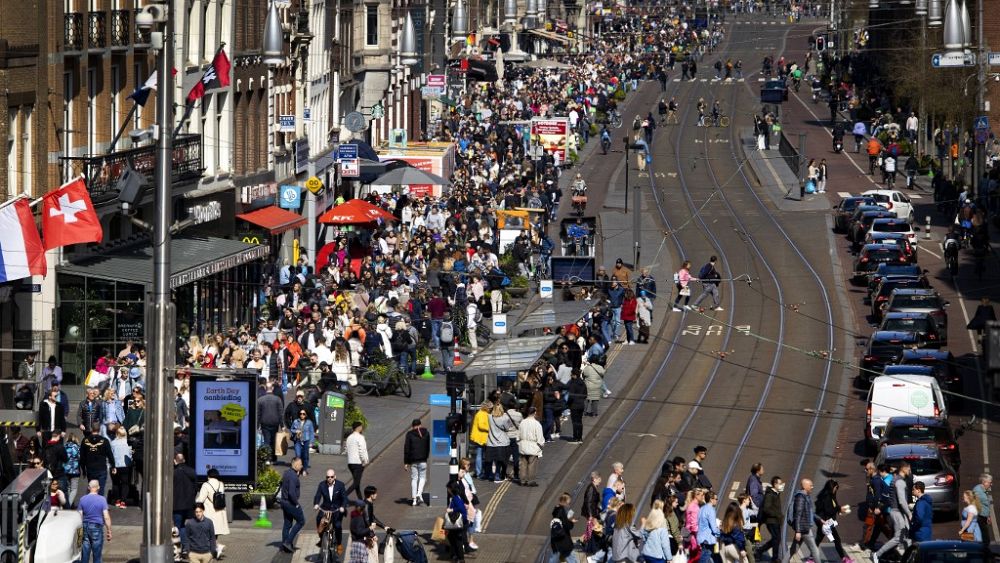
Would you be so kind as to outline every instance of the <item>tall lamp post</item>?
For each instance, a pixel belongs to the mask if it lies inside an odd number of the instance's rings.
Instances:
[[[158,132],[154,181],[156,206],[153,237],[153,286],[150,298],[151,308],[147,313],[152,322],[147,380],[149,401],[149,424],[145,444],[146,489],[143,514],[143,537],[140,555],[143,563],[169,563],[174,559],[171,533],[173,505],[173,442],[172,438],[173,370],[176,364],[174,346],[175,308],[171,298],[170,275],[172,148],[174,83],[172,74],[173,64],[173,20],[165,3],[148,4],[136,17],[136,26],[146,30],[159,28],[151,33],[151,45],[157,51],[157,79],[160,86],[157,92],[156,115]]]

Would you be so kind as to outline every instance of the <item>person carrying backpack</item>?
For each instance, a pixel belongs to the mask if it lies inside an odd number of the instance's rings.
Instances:
[[[442,321],[439,334],[440,351],[442,356],[442,364],[446,371],[452,371],[454,364],[453,349],[457,343],[455,340],[455,331],[453,323],[450,316],[446,316]]]
[[[400,369],[409,376],[413,377],[414,373],[416,345],[404,321],[400,320],[395,323],[390,343],[392,350],[398,352],[398,361]]]
[[[553,509],[550,524],[550,555],[548,559],[549,563],[558,563],[562,561],[569,563],[578,563],[574,551],[574,544],[572,534],[573,526],[577,521],[569,507],[572,499],[568,493],[561,493],[557,506]]]
[[[713,255],[705,265],[701,269],[698,275],[698,278],[702,285],[702,292],[693,304],[696,309],[707,296],[711,295],[713,300],[713,311],[722,311],[723,309],[720,305],[721,301],[719,287],[721,276],[716,268],[717,256]]]

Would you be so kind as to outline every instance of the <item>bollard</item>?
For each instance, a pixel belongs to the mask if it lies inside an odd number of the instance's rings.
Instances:
[[[924,237],[925,240],[930,240],[931,238],[931,216],[925,216],[926,226]]]

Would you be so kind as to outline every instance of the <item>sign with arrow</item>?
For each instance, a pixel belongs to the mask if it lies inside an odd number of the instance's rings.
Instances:
[[[933,68],[969,67],[975,65],[975,55],[972,53],[958,52],[947,52],[943,53],[933,53],[931,59],[931,64]]]

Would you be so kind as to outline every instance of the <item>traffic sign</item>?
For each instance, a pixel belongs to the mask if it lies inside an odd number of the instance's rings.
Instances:
[[[979,130],[989,130],[990,126],[989,125],[989,121],[988,116],[983,115],[976,118],[974,124],[974,129]]]
[[[972,53],[956,52],[947,52],[943,53],[933,53],[931,59],[932,68],[966,67],[975,65],[975,55]]]
[[[316,194],[320,192],[323,188],[323,183],[318,177],[312,176],[305,181],[305,186],[311,193]]]
[[[1000,52],[990,52],[988,58],[988,64],[991,66],[1000,66]]]
[[[359,159],[355,158],[353,159],[345,159],[341,161],[341,177],[356,177],[360,176],[360,168]]]
[[[346,144],[339,144],[337,151],[337,160],[359,159],[358,145],[354,143],[348,143]]]
[[[296,185],[281,185],[279,191],[279,207],[286,209],[298,209],[301,204],[301,188]]]

